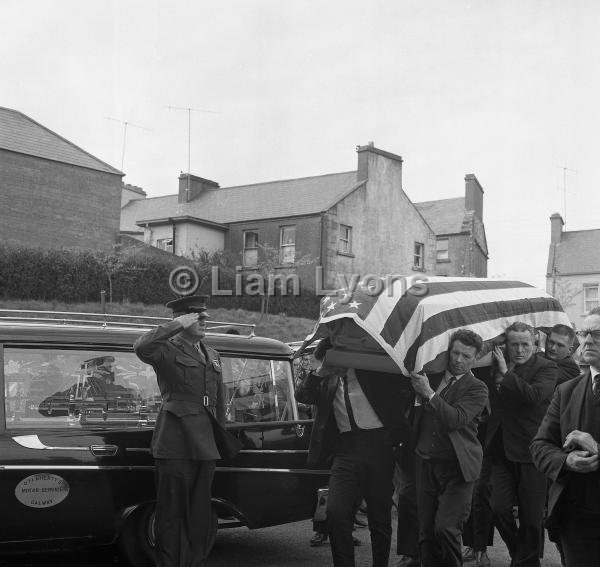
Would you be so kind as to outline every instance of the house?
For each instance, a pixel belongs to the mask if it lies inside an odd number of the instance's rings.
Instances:
[[[2,215],[0,226],[0,238],[2,242],[34,247],[53,248],[112,249],[119,235],[120,211],[119,203],[122,195],[122,173],[20,112],[0,106],[0,208]]]
[[[474,174],[466,174],[465,179],[465,196],[463,197],[422,202],[414,204],[425,219],[436,235],[436,274],[446,276],[487,277],[487,267],[488,253],[483,216],[483,196],[484,192],[482,187]]]
[[[550,218],[551,232],[546,279],[546,291],[557,298],[572,322],[579,328],[584,318],[591,309],[600,306],[600,229],[569,231],[564,231],[564,221],[560,214],[554,213]]]
[[[482,217],[483,190],[473,175],[468,176],[467,198],[413,204],[402,187],[402,157],[369,145],[357,147],[357,169],[353,171],[224,188],[214,181],[187,174],[180,174],[178,194],[154,198],[130,200],[122,209],[121,230],[154,246],[186,257],[200,250],[225,250],[238,255],[240,270],[246,272],[256,269],[265,253],[271,250],[278,255],[275,268],[279,271],[297,273],[304,285],[313,289],[338,288],[354,276],[398,274],[407,276],[485,274],[487,257]],[[444,211],[445,224],[438,222],[432,209]],[[445,256],[438,249],[445,238],[448,244]],[[463,250],[465,246],[473,248],[468,253]],[[449,202],[453,207],[446,211]]]

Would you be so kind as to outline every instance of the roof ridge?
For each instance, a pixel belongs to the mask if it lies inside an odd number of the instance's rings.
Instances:
[[[228,189],[233,189],[245,187],[251,187],[261,185],[266,185],[276,183],[280,183],[292,181],[297,181],[309,179],[313,179],[323,177],[331,176],[348,174],[357,172],[357,170],[352,170],[348,171],[308,176],[297,178],[280,179],[276,180],[260,182],[250,184],[230,186],[226,187],[222,187],[218,189],[213,189],[216,191],[220,191]]]
[[[573,230],[565,231],[562,233],[563,235],[575,233],[585,232],[600,231],[600,228],[595,228],[591,229],[585,229]]]
[[[415,202],[414,205],[419,205],[444,201],[455,200],[464,200],[465,196],[461,196],[457,197],[453,197],[441,199],[436,199],[425,201]]]
[[[0,106],[0,110],[4,110],[19,115],[68,144],[72,147],[85,154],[89,157],[112,170],[110,173],[118,174],[124,176],[125,174],[111,165],[98,158],[59,134],[18,110]],[[94,169],[92,168],[76,164],[69,164],[79,167],[83,167],[89,169]],[[59,160],[53,160],[50,158],[43,158],[46,159],[51,159],[51,161],[61,161]],[[15,151],[13,150],[7,149],[7,151]],[[23,152],[14,152],[18,154]],[[70,162],[61,162],[65,164]],[[42,156],[34,156],[38,158]]]

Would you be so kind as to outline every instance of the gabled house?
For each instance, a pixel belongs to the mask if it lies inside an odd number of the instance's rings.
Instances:
[[[256,270],[266,245],[278,253],[277,271],[298,273],[304,286],[317,290],[339,287],[354,276],[379,275],[433,275],[437,273],[437,235],[425,216],[409,199],[402,187],[402,157],[369,145],[357,147],[358,165],[354,171],[225,188],[212,181],[188,174],[180,174],[178,194],[154,198],[131,200],[122,209],[121,231],[142,239],[149,244],[187,257],[200,249],[228,251],[238,255],[241,272]],[[461,227],[467,215],[463,198],[463,207],[453,208],[454,225]],[[458,230],[448,235],[459,236],[463,233]],[[477,219],[481,218],[482,204]]]
[[[600,305],[600,229],[569,231],[564,231],[564,222],[560,214],[555,213],[550,217],[551,227],[551,238],[548,259],[546,279],[546,290],[559,300],[563,308],[576,327],[580,327],[581,323],[590,310]]]
[[[0,238],[2,242],[34,247],[53,248],[110,249],[118,242],[123,173],[102,161],[18,111],[0,107],[0,207],[2,218],[0,225]]]
[[[463,197],[422,202],[414,204],[425,219],[436,235],[436,274],[446,276],[487,277],[487,269],[488,251],[483,218],[483,188],[474,174],[466,174],[465,179],[465,196]]]

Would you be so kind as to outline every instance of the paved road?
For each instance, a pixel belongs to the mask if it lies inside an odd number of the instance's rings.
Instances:
[[[236,528],[223,530],[219,533],[215,547],[206,567],[327,567],[331,565],[329,544],[318,548],[311,548],[308,543],[312,535],[312,525],[310,520],[286,525],[252,531],[245,528]],[[71,555],[63,554],[0,559],[0,567],[126,567],[114,550]],[[356,529],[355,534],[364,545],[356,548],[357,567],[371,567],[370,555],[369,534],[367,528]],[[509,566],[509,562],[505,547],[496,534],[496,546],[489,551],[493,567]],[[561,567],[554,545],[548,542],[542,567]],[[390,562],[390,567],[394,567],[396,560],[395,555]]]

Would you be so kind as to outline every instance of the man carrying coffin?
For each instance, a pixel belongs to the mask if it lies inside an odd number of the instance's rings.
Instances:
[[[413,421],[416,464],[417,508],[421,562],[422,567],[453,567],[462,565],[462,551],[461,538],[463,526],[469,515],[474,483],[480,475],[483,453],[482,448],[477,436],[478,418],[488,401],[488,390],[485,384],[473,376],[470,370],[482,348],[482,338],[468,329],[459,329],[450,336],[447,367],[443,373],[427,375],[411,373],[412,385],[421,402],[415,409]]]
[[[326,350],[331,347],[330,339],[323,339],[313,354],[322,364],[297,385],[296,397],[299,402],[318,406],[311,437],[308,460],[311,465],[332,465],[326,514],[329,528],[334,567],[354,567],[354,548],[352,534],[358,493],[366,500],[369,529],[371,534],[373,567],[387,567],[391,542],[391,508],[393,488],[392,481],[394,466],[393,447],[408,439],[408,425],[404,414],[414,400],[409,381],[400,375],[350,368],[330,367],[323,361]]]

